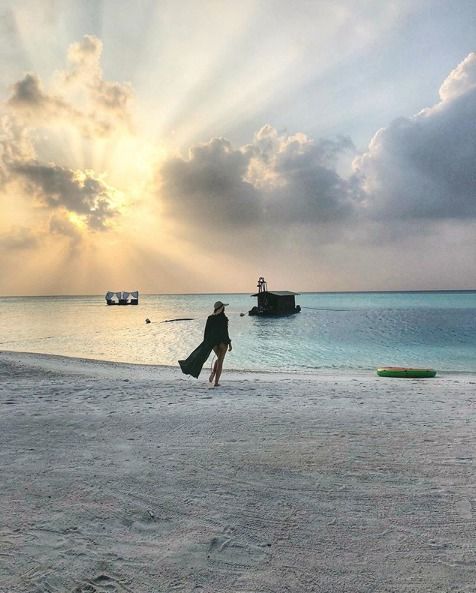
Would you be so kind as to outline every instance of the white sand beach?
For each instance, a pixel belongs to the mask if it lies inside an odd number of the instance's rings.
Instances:
[[[384,379],[369,373],[273,374],[224,371],[221,388],[208,389],[206,371],[198,381],[181,375],[180,369],[90,361],[44,355],[1,352],[0,357],[0,458],[2,473],[0,496],[0,593],[193,592],[211,593],[358,592],[476,592],[476,485],[473,462],[476,450],[476,376],[450,373],[425,380]]]

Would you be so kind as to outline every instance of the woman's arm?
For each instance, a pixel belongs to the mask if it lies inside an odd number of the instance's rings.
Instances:
[[[228,318],[225,317],[225,337],[226,335],[225,343],[228,344],[229,350],[230,351],[232,350],[231,341],[228,331]]]

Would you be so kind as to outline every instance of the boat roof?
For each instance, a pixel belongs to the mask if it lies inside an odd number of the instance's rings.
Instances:
[[[256,297],[265,293],[272,294],[278,296],[287,296],[298,295],[301,293],[297,293],[290,291],[262,291],[261,293],[257,293],[249,296]]]

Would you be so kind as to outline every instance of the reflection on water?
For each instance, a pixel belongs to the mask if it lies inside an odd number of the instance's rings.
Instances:
[[[0,349],[49,353],[137,363],[174,365],[198,345],[202,338],[205,321],[216,300],[221,299],[231,304],[227,309],[234,349],[227,357],[226,366],[240,369],[279,370],[345,369],[350,368],[370,369],[379,365],[432,366],[441,370],[463,370],[476,371],[476,292],[456,293],[367,293],[303,294],[296,298],[302,309],[300,314],[277,319],[243,316],[255,302],[246,294],[217,295],[142,295],[139,306],[107,307],[102,296],[60,297],[12,297],[0,299]],[[162,323],[166,320],[186,317],[192,320]]]

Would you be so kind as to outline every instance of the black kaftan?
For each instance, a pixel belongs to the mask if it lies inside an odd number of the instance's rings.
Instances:
[[[211,315],[208,317],[204,333],[204,341],[189,355],[187,359],[178,361],[183,373],[198,378],[203,366],[208,358],[214,346],[223,343],[227,345],[231,343],[228,332],[228,319],[223,312],[218,315]]]

